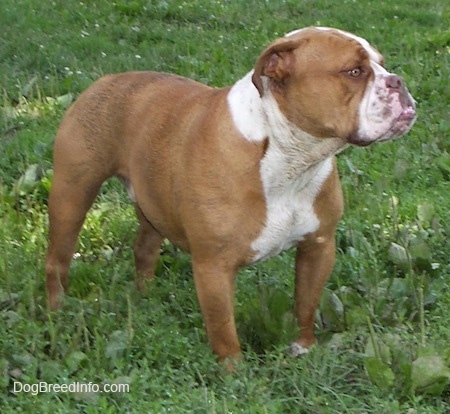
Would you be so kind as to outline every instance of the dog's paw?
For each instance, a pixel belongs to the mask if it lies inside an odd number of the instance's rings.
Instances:
[[[231,355],[224,358],[220,358],[219,356],[218,360],[219,364],[225,369],[228,374],[232,373],[238,370],[239,366],[243,359],[242,354],[238,353],[240,354]]]
[[[289,352],[291,357],[296,358],[308,353],[309,352],[309,348],[304,347],[296,342],[294,342],[290,345]]]

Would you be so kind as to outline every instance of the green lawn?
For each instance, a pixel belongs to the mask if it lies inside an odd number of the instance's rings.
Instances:
[[[4,413],[32,412],[139,413],[437,413],[450,412],[450,283],[450,188],[450,6],[447,0],[400,1],[292,1],[120,0],[76,1],[1,0],[0,11],[0,411]],[[364,149],[349,149],[338,156],[346,203],[346,213],[338,229],[338,259],[317,315],[318,346],[308,355],[295,361],[287,356],[286,347],[297,334],[292,314],[293,290],[293,252],[288,252],[263,264],[240,271],[236,297],[237,324],[246,359],[233,375],[224,374],[210,353],[193,285],[189,256],[166,243],[151,292],[142,296],[134,289],[132,247],[136,226],[133,208],[117,181],[106,183],[81,233],[77,257],[72,264],[70,293],[62,310],[48,313],[44,285],[44,261],[47,227],[46,202],[52,177],[52,142],[58,124],[66,108],[79,93],[104,73],[147,69],[178,73],[218,87],[235,82],[251,68],[264,46],[287,31],[310,25],[336,26],[366,38],[384,54],[388,68],[403,76],[417,102],[419,118],[411,133],[397,141]],[[14,383],[29,384],[112,383],[129,384],[129,393],[14,393]]]

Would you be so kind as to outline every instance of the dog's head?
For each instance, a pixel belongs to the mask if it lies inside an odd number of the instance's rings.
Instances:
[[[320,138],[335,137],[340,138],[351,144],[364,146],[377,141],[385,141],[402,135],[409,131],[416,118],[415,104],[402,79],[397,75],[385,70],[383,56],[365,40],[352,34],[335,29],[325,28],[306,28],[291,33],[269,45],[257,61],[252,79],[262,99],[268,98],[276,100],[278,106],[289,122],[307,133]]]

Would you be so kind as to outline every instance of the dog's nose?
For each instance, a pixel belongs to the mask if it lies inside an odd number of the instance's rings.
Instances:
[[[403,81],[399,76],[395,75],[390,75],[386,77],[386,87],[390,89],[398,89],[402,88],[403,84]]]

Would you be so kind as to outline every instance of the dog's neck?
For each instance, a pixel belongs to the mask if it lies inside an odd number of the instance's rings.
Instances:
[[[305,132],[287,120],[281,111],[266,82],[265,85],[265,92],[262,98],[252,82],[252,71],[233,86],[228,95],[228,102],[234,123],[243,136],[250,141],[258,141],[269,140],[267,151],[261,163],[261,170],[266,191],[275,191],[288,187],[292,184],[300,188],[307,184],[324,162],[338,152],[345,148],[347,144],[341,138],[317,138]]]

